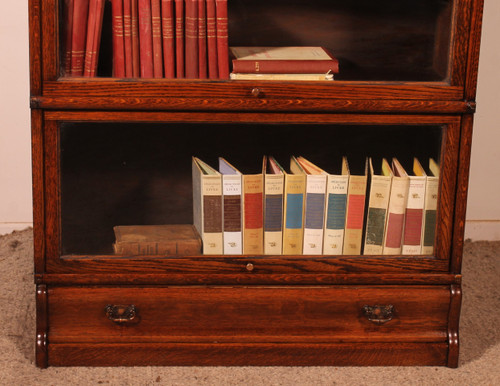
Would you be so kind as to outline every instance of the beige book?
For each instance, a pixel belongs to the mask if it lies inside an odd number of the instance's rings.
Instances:
[[[374,169],[371,157],[369,160],[370,176],[368,206],[365,235],[364,249],[363,253],[366,255],[381,255],[383,252],[384,236],[391,185],[393,175],[389,164],[387,160],[383,157],[379,171]]]
[[[223,254],[222,210],[222,181],[221,174],[207,164],[195,157],[192,157],[193,206],[193,220],[195,227],[202,238],[203,246],[203,254]]]
[[[429,161],[429,171],[427,175],[427,179],[424,203],[424,214],[422,236],[422,249],[421,253],[424,255],[434,255],[434,248],[436,228],[437,224],[436,225],[438,203],[439,185],[439,165],[431,158]]]

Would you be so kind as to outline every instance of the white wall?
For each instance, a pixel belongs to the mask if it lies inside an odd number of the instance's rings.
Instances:
[[[32,222],[31,206],[31,166],[29,108],[28,27],[27,0],[17,0],[13,1],[1,0],[0,5],[0,83],[0,234],[24,228]],[[500,109],[500,72],[497,67],[500,62],[500,51],[498,43],[500,32],[500,0],[485,0],[485,6],[477,99],[478,107],[475,122],[472,155],[470,185],[467,218],[466,236],[475,239],[500,239],[500,207],[499,203],[500,177],[497,170],[500,164],[500,152],[498,148],[500,141],[500,134],[497,113]]]

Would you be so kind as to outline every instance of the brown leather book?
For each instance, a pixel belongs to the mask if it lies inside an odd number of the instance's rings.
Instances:
[[[113,76],[116,77],[121,78],[125,77],[125,64],[124,41],[123,14],[123,0],[112,0],[112,25],[113,59]]]
[[[116,254],[125,255],[161,255],[176,256],[197,255],[201,254],[201,238],[192,224],[170,224],[168,225],[146,225],[114,226],[115,237],[114,250]]]
[[[206,0],[206,9],[207,45],[208,67],[208,75],[209,79],[218,79],[218,68],[217,45],[217,40],[216,17],[216,9],[215,0]]]
[[[227,0],[216,0],[216,18],[217,40],[218,71],[220,79],[229,79],[229,59],[228,36],[228,21]]]
[[[198,0],[186,0],[185,29],[185,68],[186,72],[185,74],[186,78],[194,79],[198,77],[198,72],[199,62],[198,58],[199,54],[198,49]]]
[[[162,0],[161,6],[162,20],[162,30],[163,52],[163,56],[164,74],[165,78],[175,78],[175,45],[174,38],[175,40],[174,29],[175,21],[174,17],[173,0]]]
[[[74,0],[72,37],[71,50],[71,70],[70,72],[71,76],[82,76],[84,68],[84,61],[86,41],[86,37],[88,18],[89,0]]]
[[[163,78],[163,63],[162,40],[161,11],[160,4],[160,0],[151,0],[152,28],[152,36],[153,58],[153,74],[154,78]]]

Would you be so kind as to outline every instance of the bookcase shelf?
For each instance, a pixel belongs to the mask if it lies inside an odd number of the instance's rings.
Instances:
[[[458,328],[461,294],[461,261],[483,0],[385,0],[381,2],[325,0],[228,0],[229,46],[323,46],[335,54],[341,66],[333,81],[258,81],[122,78],[114,77],[110,2],[105,3],[97,78],[67,77],[64,71],[64,8],[69,0],[29,0],[33,171],[35,280],[37,287],[37,366],[66,365],[440,365],[458,366]],[[376,162],[395,157],[409,170],[414,156],[423,162],[435,158],[440,168],[434,252],[424,255],[233,255],[175,254],[140,256],[113,253],[114,225],[193,224],[193,192],[190,157],[196,156],[214,167],[221,156],[240,169],[259,168],[263,156],[274,156],[287,170],[290,156],[303,156],[330,173],[337,172],[345,155],[353,172],[363,170],[367,156]],[[84,319],[75,317],[80,309],[87,309]]]

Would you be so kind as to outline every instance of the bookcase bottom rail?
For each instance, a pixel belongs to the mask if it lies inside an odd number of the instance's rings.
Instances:
[[[147,344],[52,344],[48,346],[48,365],[53,366],[241,366],[349,366],[443,366],[447,365],[448,343],[383,343],[295,344],[272,343],[224,344],[215,343],[209,344],[183,343]]]

